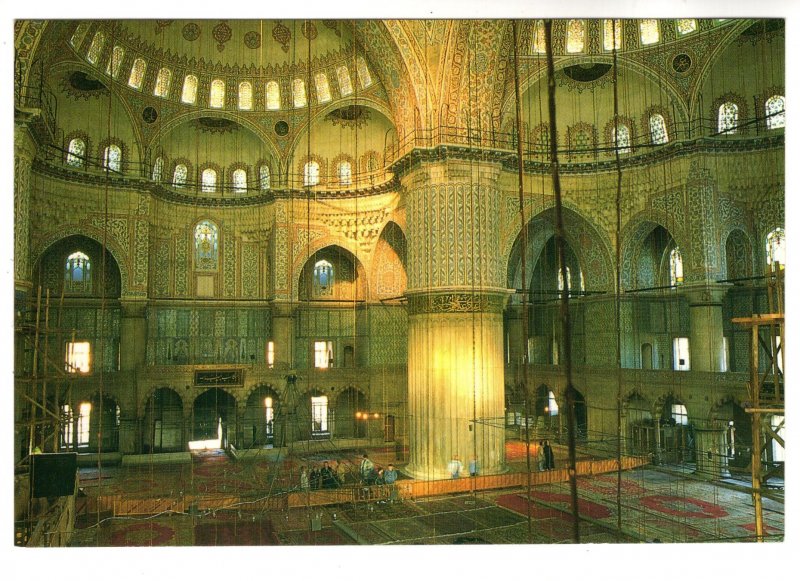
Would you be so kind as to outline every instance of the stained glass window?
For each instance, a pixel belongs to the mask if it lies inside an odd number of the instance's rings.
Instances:
[[[184,187],[186,184],[188,173],[187,166],[183,164],[177,164],[174,170],[173,177],[173,185],[176,187]]]
[[[343,65],[336,68],[337,77],[341,96],[348,96],[353,93],[353,89],[351,79],[348,68]]]
[[[259,169],[259,186],[262,191],[269,190],[271,186],[271,181],[270,170],[267,165],[262,165]]]
[[[630,131],[627,125],[623,124],[619,124],[616,128],[613,129],[613,141],[620,154],[631,153],[631,148]]]
[[[648,45],[656,43],[659,41],[659,30],[658,21],[655,19],[644,19],[640,21],[640,33],[641,43],[644,45]]]
[[[766,240],[767,264],[775,270],[784,268],[786,261],[786,250],[785,233],[783,228],[777,228],[769,233]]]
[[[209,100],[209,106],[212,108],[223,108],[225,101],[225,82],[219,78],[212,81],[211,86]]]
[[[781,95],[774,95],[765,102],[765,111],[767,118],[766,124],[768,129],[773,129],[785,127],[785,98]]]
[[[673,286],[677,285],[683,282],[684,278],[683,273],[683,265],[682,256],[680,250],[676,247],[671,250],[669,255],[670,267],[670,285]]]
[[[622,21],[618,19],[604,19],[604,38],[603,42],[604,46],[604,50],[608,51],[621,49],[622,41]]]
[[[136,58],[132,66],[129,78],[128,85],[136,90],[141,89],[146,69],[146,62],[141,58]]]
[[[161,181],[162,177],[164,161],[162,157],[157,157],[153,166],[152,175],[152,181],[159,182]]]
[[[217,173],[213,168],[207,168],[203,170],[201,177],[201,191],[205,193],[212,193],[216,191],[216,187]]]
[[[684,35],[694,32],[697,28],[697,24],[696,19],[677,19],[677,29],[679,34]]]
[[[122,154],[119,146],[112,144],[105,148],[103,162],[105,168],[111,171],[117,172],[121,171]]]
[[[319,184],[319,164],[315,161],[310,161],[305,164],[304,169],[304,173],[303,182],[304,186],[311,186]]]
[[[252,110],[252,84],[246,81],[240,83],[239,86],[238,109],[242,110]]]
[[[196,98],[198,86],[198,78],[193,75],[187,75],[184,80],[182,95],[181,99],[183,103],[189,104],[193,104],[196,102]]]
[[[194,234],[195,242],[195,268],[199,270],[215,270],[217,266],[218,254],[218,230],[216,225],[207,219],[197,224]]]
[[[100,57],[105,41],[105,37],[102,31],[97,31],[95,34],[87,54],[87,59],[89,63],[96,64]]]
[[[302,79],[297,78],[293,81],[292,85],[293,101],[293,105],[297,108],[306,106],[307,101],[306,94],[305,85]]]
[[[170,69],[166,68],[161,68],[158,73],[154,91],[155,96],[167,98],[171,82],[171,77],[172,73]]]
[[[313,274],[313,290],[315,296],[333,295],[333,288],[334,272],[332,264],[325,260],[321,260],[315,263]]]
[[[70,141],[68,148],[68,152],[66,160],[67,164],[74,167],[83,167],[85,161],[86,149],[86,144],[81,138],[75,138]]]
[[[106,73],[116,79],[118,76],[124,58],[125,52],[124,48],[120,46],[115,46],[113,49],[106,69]]]
[[[338,173],[339,181],[340,185],[344,186],[348,186],[352,184],[352,174],[351,165],[349,161],[343,161],[338,164]]]
[[[90,290],[92,267],[89,257],[80,250],[69,255],[66,261],[65,274],[65,282],[68,291],[75,292],[82,292]]]
[[[738,106],[732,102],[726,102],[719,107],[718,114],[718,132],[725,134],[732,134],[736,133],[736,127],[738,123]]]
[[[656,114],[651,115],[649,122],[650,128],[651,142],[654,144],[665,144],[669,141],[666,125],[664,118],[661,114],[656,113]]]
[[[247,172],[243,169],[238,169],[233,172],[232,180],[233,182],[233,191],[236,193],[245,193],[247,190]]]
[[[540,19],[537,20],[533,30],[532,36],[531,49],[533,53],[545,54],[546,49],[544,21]]]
[[[322,103],[326,103],[331,100],[331,96],[329,83],[327,77],[325,73],[317,73],[315,76],[315,82],[318,102]]]
[[[573,19],[568,22],[567,29],[567,42],[566,47],[568,53],[579,53],[584,50],[585,42],[585,24],[583,20]]]
[[[359,57],[356,59],[357,73],[361,87],[364,88],[369,87],[372,83],[372,81],[370,73],[366,63],[363,57]]]
[[[266,85],[266,108],[269,110],[278,110],[280,107],[280,95],[279,86],[276,81],[269,81]]]

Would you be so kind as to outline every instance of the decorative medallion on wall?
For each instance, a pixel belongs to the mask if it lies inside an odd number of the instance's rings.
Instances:
[[[306,38],[310,40],[314,40],[318,35],[317,28],[311,20],[305,20],[302,26],[301,30],[303,34]]]
[[[279,121],[275,124],[274,129],[275,133],[280,136],[284,136],[288,134],[289,130],[289,124],[285,121]]]
[[[189,41],[193,41],[199,38],[201,31],[200,27],[197,23],[191,22],[185,25],[182,30],[182,35],[185,40]]]
[[[142,117],[145,122],[149,124],[153,123],[157,120],[158,116],[156,109],[150,106],[144,108],[142,112]]]
[[[330,122],[334,125],[339,125],[353,129],[359,128],[367,123],[370,119],[370,110],[365,107],[357,105],[350,105],[332,111],[325,116],[325,120]]]
[[[338,21],[334,20],[322,20],[323,25],[332,30],[333,30],[335,34],[339,37],[341,37],[341,31],[339,30]]]
[[[71,97],[78,99],[83,99],[96,98],[107,93],[107,88],[102,82],[87,74],[81,71],[75,71],[67,77],[62,77],[59,83],[61,90]]]
[[[229,41],[232,35],[232,30],[225,20],[221,20],[214,28],[212,31],[213,38],[217,41],[217,48],[221,53],[225,47],[225,43]]]
[[[278,21],[274,27],[272,33],[273,39],[279,43],[281,47],[284,52],[288,53],[289,49],[289,43],[291,36],[290,30],[279,21]]]
[[[247,47],[251,49],[258,49],[261,45],[261,36],[259,32],[254,31],[250,31],[245,34],[244,38],[244,42]]]
[[[693,63],[692,59],[690,55],[685,53],[679,53],[673,57],[671,65],[673,70],[677,73],[684,73],[688,72],[691,68]]]
[[[174,21],[175,20],[156,20],[156,26],[155,30],[156,34],[160,33],[163,29],[171,25]]]

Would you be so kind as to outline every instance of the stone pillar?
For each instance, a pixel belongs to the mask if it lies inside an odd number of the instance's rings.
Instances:
[[[271,325],[272,323],[272,339],[274,343],[275,353],[275,366],[279,368],[292,369],[296,367],[295,361],[296,357],[294,341],[295,337],[294,328],[294,319],[292,307],[287,303],[275,303],[273,307]]]
[[[409,238],[408,332],[409,432],[410,461],[405,469],[416,478],[427,479],[449,478],[448,463],[457,454],[466,468],[468,459],[475,455],[483,474],[496,474],[504,471],[504,387],[503,309],[509,293],[505,287],[499,249],[499,196],[496,185],[500,167],[491,163],[450,163],[423,165],[404,177],[408,206]]]
[[[30,218],[32,165],[36,152],[36,144],[27,127],[27,125],[15,125],[14,138],[14,274],[15,288],[20,291],[27,292],[31,289],[30,241]]]
[[[146,301],[140,300],[129,300],[121,299],[120,341],[120,371],[129,372],[145,364],[147,338]]]
[[[661,447],[661,436],[660,432],[661,420],[661,413],[657,413],[653,415],[654,429],[654,446],[653,463],[656,465],[660,465],[662,462]]]
[[[132,454],[137,453],[137,426],[138,422],[135,413],[131,414],[129,412],[121,410],[120,414],[119,437],[119,451],[123,454]]]
[[[722,301],[729,286],[713,283],[690,283],[682,287],[681,291],[687,298],[690,309],[690,335],[689,339],[690,355],[690,367],[692,371],[702,371],[719,372],[724,371],[723,366],[724,358]]]
[[[711,479],[725,478],[730,476],[727,466],[727,462],[725,438],[725,431],[722,427],[700,428],[694,427],[696,462],[696,474],[701,477]]]
[[[508,310],[506,318],[507,328],[507,336],[506,336],[508,352],[508,364],[514,368],[522,364],[524,360],[523,357],[526,349],[525,342],[522,336],[522,307],[519,305],[515,305]]]

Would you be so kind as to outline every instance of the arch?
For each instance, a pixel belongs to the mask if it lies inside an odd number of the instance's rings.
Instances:
[[[165,386],[153,386],[145,393],[143,398],[137,403],[137,418],[143,418],[146,410],[146,406],[149,400],[153,397],[156,392],[163,389],[167,389],[175,393],[180,400],[184,416],[188,415],[189,411],[187,408],[188,403],[181,393],[176,389],[170,386]]]
[[[368,283],[364,266],[356,254],[353,245],[342,240],[331,237],[326,237],[310,244],[306,249],[300,249],[294,253],[298,255],[294,262],[293,269],[296,278],[292,283],[292,294],[295,299],[312,296],[310,292],[310,285],[303,289],[304,284],[308,285],[313,280],[311,276],[314,265],[321,258],[326,258],[336,267],[340,257],[344,257],[352,263],[357,287],[355,296],[340,300],[368,300],[370,296]],[[335,279],[339,282],[346,281],[335,272]]]
[[[614,282],[610,244],[599,228],[574,208],[565,207],[563,214],[567,236],[566,240],[580,264],[584,278],[586,290],[592,290],[614,292]],[[525,260],[529,270],[529,276],[533,276],[533,269],[548,240],[555,235],[554,201],[549,201],[545,207],[538,208],[526,225],[528,232],[528,249]],[[507,280],[509,288],[521,288],[521,250],[522,234],[516,229],[517,234],[509,250],[505,251]]]
[[[370,411],[368,399],[364,392],[356,387],[350,386],[341,391],[337,397],[334,408],[336,421],[334,434],[336,437],[357,438],[365,438],[368,434],[368,420],[356,416],[357,412],[365,413]]]
[[[621,238],[622,242],[622,249],[621,282],[623,289],[636,289],[639,278],[637,275],[638,261],[647,239],[657,228],[662,228],[675,245],[683,249],[685,254],[688,245],[684,245],[674,232],[662,224],[654,212],[642,212],[631,220],[623,230]],[[649,286],[658,286],[654,284]]]
[[[281,401],[278,393],[271,384],[261,383],[253,386],[244,400],[244,408],[241,415],[242,419],[241,426],[242,440],[241,444],[245,447],[257,447],[271,444],[276,440],[275,429],[281,425],[282,417],[278,412],[281,408]],[[267,398],[271,399],[270,416],[269,420],[266,402]]]
[[[727,234],[724,238],[725,260],[725,275],[727,279],[745,278],[753,275],[755,262],[754,252],[754,246],[750,237],[743,229],[735,227],[729,230]]]
[[[370,269],[373,293],[376,298],[395,298],[404,293],[407,287],[407,240],[405,234],[396,222],[389,220],[384,226],[376,242],[370,265]]]
[[[155,387],[143,402],[141,413],[142,423],[142,439],[140,446],[143,453],[156,452],[172,452],[184,450],[184,424],[186,415],[183,400],[180,394],[170,387]]]
[[[120,408],[117,398],[110,394],[101,395],[98,389],[90,394],[83,394],[76,397],[74,393],[71,401],[61,400],[58,405],[69,405],[73,412],[72,420],[74,424],[70,427],[74,430],[77,429],[77,417],[75,413],[83,402],[91,404],[91,410],[89,415],[88,432],[88,440],[82,447],[83,452],[116,452],[119,448],[119,428]],[[79,439],[75,436],[72,441],[76,446]],[[102,437],[102,441],[98,441],[98,436]]]
[[[583,393],[573,387],[574,415],[575,420],[576,436],[578,440],[585,442],[588,438],[589,423],[588,410],[586,399]]]
[[[221,447],[225,448],[227,443],[232,440],[235,433],[237,401],[235,395],[225,388],[214,387],[204,391],[195,397],[192,403],[192,440],[215,440],[218,436],[218,426],[222,427],[222,436]]]

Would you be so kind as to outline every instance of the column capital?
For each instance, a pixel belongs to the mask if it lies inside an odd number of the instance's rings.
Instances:
[[[686,297],[690,306],[708,306],[721,305],[726,294],[733,285],[729,283],[695,282],[697,283],[686,283],[680,286],[680,293]]]
[[[493,288],[472,289],[468,287],[455,287],[418,290],[407,292],[409,314],[435,313],[466,313],[481,312],[485,313],[502,312],[512,291],[507,289]]]
[[[145,317],[146,313],[146,309],[148,305],[148,301],[144,299],[128,299],[120,299],[121,315],[123,318],[140,317]]]

